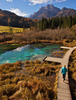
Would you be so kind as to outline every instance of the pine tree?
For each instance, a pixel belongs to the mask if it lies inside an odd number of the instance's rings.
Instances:
[[[63,22],[62,17],[63,16],[60,16],[59,21],[59,27],[61,30]]]
[[[72,16],[68,16],[68,27],[71,28],[72,24]]]

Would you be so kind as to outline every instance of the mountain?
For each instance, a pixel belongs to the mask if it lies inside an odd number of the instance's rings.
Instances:
[[[0,17],[3,16],[9,16],[14,15],[12,16],[17,15],[13,13],[5,10],[1,10],[0,8]]]
[[[56,16],[59,11],[60,13],[60,9],[56,7],[52,6],[54,5],[49,5],[49,3],[46,7],[42,7],[36,12],[32,15],[29,17],[32,19],[41,19],[44,15],[45,18],[52,17]]]
[[[66,16],[73,15],[71,16],[76,15],[76,10],[72,9],[68,8],[70,9],[63,7],[65,8],[61,9],[60,13],[59,11],[58,14],[55,16],[60,17],[62,14],[62,16]]]
[[[29,27],[33,25],[34,21],[29,18],[22,17],[18,16],[15,14],[9,11],[3,10],[0,9],[0,25],[4,25],[6,26],[10,25],[8,26],[19,27],[24,27],[22,26],[26,27]]]
[[[54,17],[60,17],[62,15],[63,16],[67,16],[72,15],[72,16],[76,14],[76,10],[72,9],[68,8],[70,9],[64,7],[61,9],[56,7],[52,5],[49,5],[49,4],[45,7],[41,7],[39,10],[29,17],[29,18],[34,19],[39,19],[39,20],[43,17],[47,18],[51,17],[49,18]]]

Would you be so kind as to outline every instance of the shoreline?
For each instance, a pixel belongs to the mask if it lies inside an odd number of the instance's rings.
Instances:
[[[63,41],[59,41],[47,40],[35,40],[33,41],[27,41],[29,42],[24,41],[20,42],[22,41],[10,41],[0,42],[0,44],[34,44],[41,43],[45,43],[58,44],[63,44]]]

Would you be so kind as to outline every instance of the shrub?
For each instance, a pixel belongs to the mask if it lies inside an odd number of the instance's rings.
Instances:
[[[4,93],[2,94],[9,96],[10,96],[14,93],[16,92],[15,84],[7,84],[3,86],[4,92],[3,90]]]
[[[40,64],[41,62],[42,61],[36,60],[35,59],[35,64]]]

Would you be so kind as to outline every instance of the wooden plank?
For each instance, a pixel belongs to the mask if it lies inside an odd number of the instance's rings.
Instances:
[[[68,47],[62,46],[59,48],[64,49],[70,49],[72,47]]]
[[[61,63],[63,59],[62,58],[50,57],[46,57],[44,61],[56,62]]]

